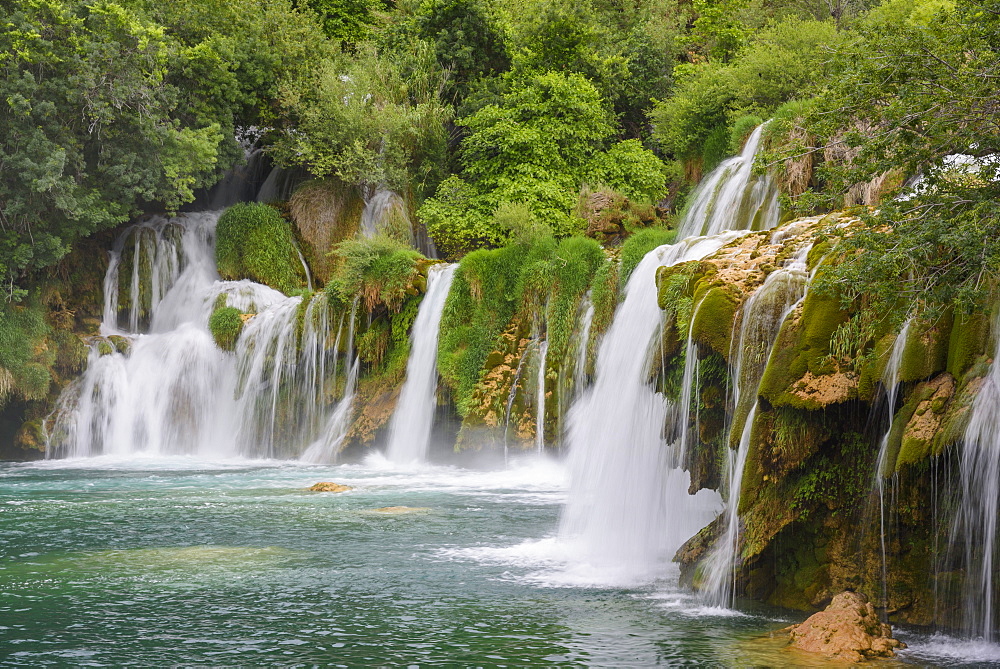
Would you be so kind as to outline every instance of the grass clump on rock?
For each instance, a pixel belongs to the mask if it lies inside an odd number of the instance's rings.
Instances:
[[[214,310],[209,320],[209,328],[217,345],[224,350],[229,351],[234,350],[236,342],[243,328],[242,312],[237,308],[225,306],[220,306]]]
[[[255,203],[245,203],[231,206],[220,216],[216,229],[216,257],[219,274],[225,279],[231,280],[248,279],[264,284],[288,294],[304,285],[304,271],[294,243],[291,227],[276,209],[267,205]]]
[[[370,312],[379,305],[383,305],[392,312],[398,311],[408,295],[414,295],[422,289],[420,270],[421,261],[426,265],[422,255],[405,244],[382,235],[371,238],[358,238],[345,241],[337,245],[333,254],[340,262],[333,279],[327,286],[328,291],[345,303],[349,303],[356,296],[360,297],[366,310]]]

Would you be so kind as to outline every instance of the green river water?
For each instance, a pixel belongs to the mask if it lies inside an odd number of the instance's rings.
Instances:
[[[376,458],[359,465],[319,466],[271,462],[207,463],[184,459],[120,461],[99,459],[0,465],[0,664],[20,666],[279,665],[613,666],[802,666],[814,661],[789,652],[767,634],[802,618],[795,614],[752,607],[739,612],[708,609],[673,584],[671,565],[664,565],[664,579],[651,584],[610,587],[560,551],[556,535],[566,481],[560,464],[547,460],[527,460],[496,472],[440,466],[394,472]],[[903,633],[913,647],[901,659],[916,663],[981,665],[996,650],[944,638]],[[317,481],[336,481],[355,487],[344,494],[306,492]],[[412,507],[399,514],[376,510],[396,506]]]

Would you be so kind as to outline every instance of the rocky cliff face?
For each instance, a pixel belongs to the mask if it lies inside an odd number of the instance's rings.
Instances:
[[[738,507],[741,529],[736,572],[742,594],[785,607],[814,611],[843,589],[861,590],[898,620],[919,624],[955,624],[953,608],[939,595],[964,576],[945,560],[953,500],[955,447],[967,424],[971,402],[991,361],[987,357],[989,327],[985,317],[945,314],[932,319],[917,313],[907,333],[896,378],[900,383],[896,406],[887,407],[884,373],[896,336],[890,318],[858,336],[858,312],[821,290],[813,290],[785,317],[753,398],[756,403]],[[701,438],[688,463],[694,487],[718,487],[718,465],[726,448],[736,448],[740,436],[730,426],[741,422],[740,408],[724,401],[734,382],[732,375],[709,370],[734,366],[733,340],[747,298],[780,263],[781,250],[767,243],[782,233],[751,234],[703,261],[659,271],[660,301],[669,323],[682,323],[683,327],[667,327],[662,382],[668,390],[683,356],[682,334],[687,327],[702,373],[690,419]],[[721,531],[717,522],[692,539],[678,554],[685,580],[698,586],[701,566]],[[832,216],[795,222],[786,228],[810,244],[820,230],[838,226],[849,231],[850,218]],[[809,251],[810,270],[826,255],[835,262],[835,247],[826,241]],[[880,502],[877,471],[882,443],[883,495]]]

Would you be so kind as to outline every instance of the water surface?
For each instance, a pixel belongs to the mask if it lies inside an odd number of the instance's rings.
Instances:
[[[378,458],[361,465],[319,466],[273,462],[206,462],[182,458],[147,460],[95,459],[0,465],[0,662],[11,665],[315,664],[350,665],[392,664],[649,666],[682,664],[726,666],[804,664],[810,659],[791,655],[766,633],[795,621],[795,615],[761,609],[739,612],[708,608],[674,586],[671,566],[665,564],[661,581],[633,585],[574,561],[572,546],[560,545],[555,535],[566,482],[562,466],[543,458],[515,462],[504,471],[481,471],[439,466],[397,471]],[[975,661],[944,638],[912,637],[928,650],[910,659],[943,663]],[[354,485],[348,493],[312,493],[304,489],[321,480]],[[390,514],[379,508],[410,507]]]

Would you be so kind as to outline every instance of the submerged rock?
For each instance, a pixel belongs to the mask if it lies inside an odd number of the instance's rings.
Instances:
[[[349,491],[353,489],[353,487],[332,482],[319,482],[308,488],[309,491],[324,492],[330,492],[337,493]]]
[[[873,658],[890,658],[895,656],[894,649],[907,647],[901,642],[891,637],[891,626],[880,622],[871,603],[861,594],[848,591],[836,596],[825,610],[813,615],[801,624],[786,628],[790,635],[792,648],[821,654],[829,658],[851,662],[859,662]]]
[[[372,510],[372,513],[395,515],[417,513],[429,511],[429,508],[425,507],[392,506],[391,506],[389,507],[383,507]]]

